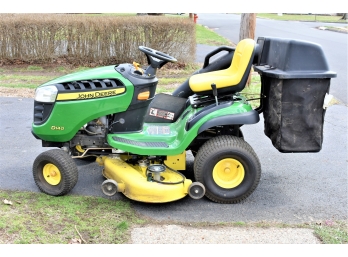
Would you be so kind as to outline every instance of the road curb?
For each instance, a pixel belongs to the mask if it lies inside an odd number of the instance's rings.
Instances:
[[[321,244],[320,240],[314,235],[314,231],[312,229],[302,228],[273,228],[236,227],[210,228],[197,228],[174,225],[150,225],[143,227],[137,227],[132,229],[131,236],[131,244]]]

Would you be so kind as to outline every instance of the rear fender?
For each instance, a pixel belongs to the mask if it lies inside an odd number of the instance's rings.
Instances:
[[[210,128],[218,126],[231,125],[236,125],[253,124],[258,123],[260,119],[258,111],[252,110],[251,111],[243,113],[233,114],[217,117],[210,120],[206,122],[201,125],[198,131],[198,134]]]

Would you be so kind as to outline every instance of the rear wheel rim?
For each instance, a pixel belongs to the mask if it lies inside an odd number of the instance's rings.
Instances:
[[[43,176],[46,182],[51,185],[57,185],[60,183],[61,179],[61,173],[57,166],[51,163],[47,163],[43,168]]]
[[[213,169],[213,178],[216,184],[221,187],[227,189],[235,188],[236,187],[241,184],[243,180],[245,175],[245,171],[243,165],[237,160],[233,158],[228,158],[221,160],[217,163],[216,164]]]

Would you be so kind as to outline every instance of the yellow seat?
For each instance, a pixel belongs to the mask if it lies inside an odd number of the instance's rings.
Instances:
[[[208,91],[212,90],[211,84],[216,84],[217,89],[226,89],[229,87],[237,87],[235,88],[231,88],[231,91],[241,91],[245,86],[249,73],[251,66],[252,61],[254,54],[255,45],[255,41],[251,39],[243,39],[238,43],[234,53],[230,67],[226,69],[198,74],[192,76],[189,80],[189,85],[192,91],[196,93]]]

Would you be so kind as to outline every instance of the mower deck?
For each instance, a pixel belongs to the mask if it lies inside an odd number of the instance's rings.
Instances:
[[[167,167],[164,171],[159,174],[157,179],[150,173],[148,173],[147,167],[143,166],[127,164],[120,156],[110,156],[108,157],[98,158],[98,162],[104,166],[103,175],[109,180],[113,181],[115,186],[116,184],[115,191],[123,193],[127,197],[133,200],[144,202],[161,203],[174,201],[185,197],[189,192],[189,188],[192,183],[193,182],[179,173],[173,171]]]

